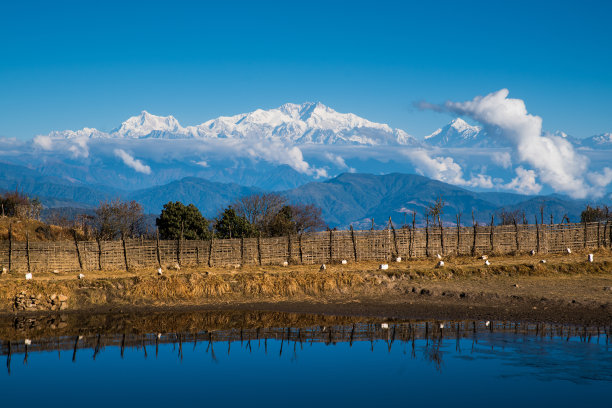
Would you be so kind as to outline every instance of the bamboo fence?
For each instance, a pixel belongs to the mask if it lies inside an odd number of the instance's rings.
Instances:
[[[0,266],[12,271],[53,271],[68,272],[94,270],[134,270],[146,268],[166,267],[177,264],[181,266],[200,266],[279,265],[285,262],[292,264],[307,264],[336,263],[342,260],[353,261],[388,261],[400,256],[404,259],[421,258],[438,254],[445,255],[515,254],[533,251],[543,254],[565,252],[569,247],[572,251],[605,247],[610,249],[612,240],[612,224],[607,222],[522,225],[480,225],[453,227],[400,228],[396,230],[391,223],[385,230],[347,231],[325,231],[269,238],[248,238],[200,240],[164,240],[124,239],[112,241],[55,241],[45,242],[17,241],[9,235],[9,239],[0,241]]]

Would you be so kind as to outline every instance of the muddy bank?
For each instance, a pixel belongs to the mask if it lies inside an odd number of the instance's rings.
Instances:
[[[83,280],[70,275],[39,274],[29,281],[17,276],[3,276],[0,280],[0,315],[8,316],[69,314],[76,313],[151,313],[156,311],[197,309],[220,310],[261,310],[351,316],[364,316],[394,318],[423,318],[520,320],[603,325],[612,324],[612,258],[609,253],[602,251],[596,254],[596,263],[585,262],[582,255],[548,257],[546,264],[529,257],[491,258],[491,266],[484,266],[481,260],[467,258],[445,259],[445,268],[434,268],[436,261],[428,260],[390,264],[388,270],[377,270],[378,264],[331,265],[323,272],[316,266],[266,267],[228,270],[209,268],[197,270],[165,271],[160,277],[153,271],[114,273],[88,273]]]

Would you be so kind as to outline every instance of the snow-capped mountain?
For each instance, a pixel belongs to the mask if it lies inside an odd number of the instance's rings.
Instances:
[[[598,149],[612,149],[612,133],[604,133],[602,134],[593,136],[586,138],[581,141],[581,145],[587,147]]]
[[[487,138],[487,134],[481,127],[470,125],[460,118],[456,118],[447,125],[438,129],[424,138],[425,142],[431,146],[444,147],[475,147],[490,146],[493,142]]]
[[[166,139],[253,139],[269,139],[296,144],[394,145],[418,145],[418,141],[401,129],[393,129],[386,124],[375,123],[350,113],[340,113],[320,103],[308,103],[299,104],[288,103],[274,109],[266,110],[258,109],[252,112],[209,120],[199,125],[183,127],[174,116],[157,116],[144,111],[140,115],[129,118],[117,128],[107,133],[91,128],[86,128],[76,131],[69,130],[58,132],[51,132],[48,136],[52,138],[112,138],[135,139],[153,138]]]

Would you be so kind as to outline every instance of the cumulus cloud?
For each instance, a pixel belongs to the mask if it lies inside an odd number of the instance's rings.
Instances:
[[[136,159],[124,150],[122,149],[115,149],[114,151],[115,155],[121,159],[124,163],[124,164],[138,172],[145,174],[151,174],[151,168],[147,165],[143,164],[140,160]]]
[[[324,157],[339,168],[343,170],[346,170],[350,172],[355,172],[355,169],[348,166],[342,156],[338,155],[328,152],[324,153]]]
[[[605,187],[612,182],[612,169],[606,166],[601,173],[595,172],[591,172],[587,174],[588,180],[594,185],[600,187]]]
[[[413,149],[409,150],[404,150],[402,154],[406,155],[413,164],[417,172],[433,179],[444,182],[461,186],[488,188],[493,188],[493,181],[491,177],[483,174],[476,175],[467,180],[464,177],[462,167],[451,157],[431,157],[428,151],[421,149]]]
[[[537,194],[541,191],[542,187],[536,180],[536,175],[535,171],[525,169],[519,165],[515,170],[517,176],[511,180],[511,182],[504,185],[503,187],[507,189],[515,191],[521,194]]]
[[[73,158],[81,158],[79,157],[85,158],[89,157],[88,139],[85,137],[81,137],[74,139],[70,139],[71,144],[68,149],[70,151]]]
[[[495,163],[496,163],[500,166],[505,169],[508,169],[512,167],[512,163],[511,154],[508,152],[494,152],[493,155],[493,159]]]
[[[472,101],[458,102],[447,101],[444,105],[439,107],[447,111],[462,115],[468,116],[488,127],[498,129],[500,136],[508,140],[513,147],[513,152],[519,162],[527,164],[534,169],[535,173],[541,181],[549,185],[556,191],[565,193],[575,198],[584,198],[590,195],[598,197],[604,194],[599,186],[592,186],[585,179],[589,160],[584,156],[577,153],[569,141],[562,137],[552,135],[542,136],[542,119],[538,116],[528,114],[523,100],[508,98],[509,91],[505,88],[484,96],[477,96]],[[530,180],[532,174],[523,173],[517,176],[516,187],[520,181]]]
[[[39,135],[35,137],[34,136],[33,143],[35,146],[48,151],[52,149],[53,147],[53,142],[51,137],[44,135]]]

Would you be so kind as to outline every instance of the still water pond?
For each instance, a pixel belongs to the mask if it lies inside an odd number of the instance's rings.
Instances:
[[[343,406],[494,406],[574,406],[595,403],[610,407],[612,392],[612,347],[608,343],[608,328],[479,321],[393,321],[271,313],[201,312],[176,315],[65,317],[26,319],[0,322],[0,348],[5,364],[0,374],[1,406],[25,405],[96,406]]]

